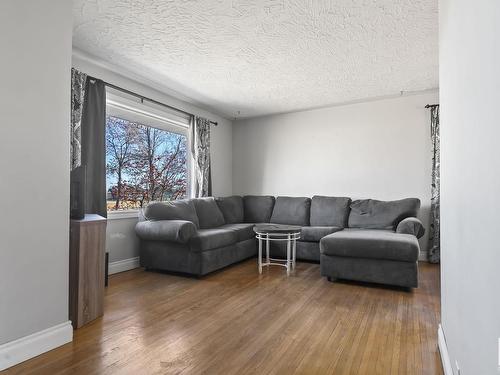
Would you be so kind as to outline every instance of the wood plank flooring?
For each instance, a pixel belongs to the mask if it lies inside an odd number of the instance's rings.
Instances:
[[[319,276],[319,264],[297,263],[297,270],[288,279],[281,267],[271,268],[258,276],[256,260],[252,259],[200,279],[136,270],[112,276],[106,292],[104,317],[76,331],[73,342],[7,370],[6,374],[302,374],[442,374],[436,334],[440,311],[439,300],[439,267],[424,263],[420,265],[420,288],[412,291],[348,282],[331,283]]]

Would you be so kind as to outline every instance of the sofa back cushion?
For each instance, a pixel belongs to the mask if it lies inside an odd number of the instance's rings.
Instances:
[[[243,197],[244,207],[244,221],[248,223],[268,223],[270,220],[275,202],[275,198],[272,196],[256,196],[248,195]]]
[[[311,199],[306,197],[287,197],[281,196],[276,198],[276,203],[275,203],[271,219],[271,223],[295,225],[309,226],[310,220],[310,215]]]
[[[204,229],[215,228],[224,225],[225,223],[224,217],[217,204],[213,197],[205,197],[203,198],[198,198],[192,199],[194,204],[199,221],[199,228]]]
[[[353,201],[350,206],[351,210],[348,221],[349,227],[356,228],[383,229],[394,229],[400,221],[408,217],[416,217],[420,206],[420,200],[416,198],[407,198],[402,200],[390,201],[383,201],[368,199]]]
[[[147,205],[142,212],[143,215],[146,220],[156,221],[163,220],[184,220],[193,222],[198,229],[199,225],[199,220],[193,202],[190,200],[175,200],[177,201],[161,202],[152,202]]]
[[[343,228],[347,225],[349,214],[351,199],[346,197],[313,196],[311,203],[310,226],[333,226]]]
[[[224,217],[226,224],[243,223],[244,221],[244,209],[243,200],[241,196],[231,196],[229,197],[222,197],[216,198],[216,202]]]

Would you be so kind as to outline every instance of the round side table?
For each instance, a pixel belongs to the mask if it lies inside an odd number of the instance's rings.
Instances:
[[[291,269],[295,269],[296,255],[296,241],[300,238],[301,230],[300,226],[273,224],[257,224],[253,229],[256,234],[256,239],[259,241],[258,246],[258,265],[259,273],[262,274],[262,267],[274,265],[285,267],[286,269],[287,276],[289,276]],[[271,241],[286,241],[287,247],[287,255],[286,259],[280,259],[270,258],[269,251]],[[262,246],[264,240],[266,243],[266,255],[265,262],[263,261]]]

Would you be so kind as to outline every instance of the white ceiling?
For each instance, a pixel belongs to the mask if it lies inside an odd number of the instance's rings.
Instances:
[[[97,57],[166,86],[227,117],[247,117],[298,110],[398,94],[402,91],[416,91],[438,87],[438,0],[153,0],[74,0],[74,46]]]

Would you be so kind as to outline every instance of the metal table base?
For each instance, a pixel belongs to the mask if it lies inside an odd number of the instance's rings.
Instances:
[[[296,257],[296,242],[300,237],[300,232],[290,233],[266,233],[256,232],[256,237],[259,241],[258,248],[258,263],[259,273],[262,274],[262,267],[274,265],[285,267],[286,269],[287,276],[289,276],[292,269],[295,269]],[[287,255],[286,259],[281,259],[271,258],[269,254],[270,246],[270,241],[286,241],[287,249]],[[265,262],[263,260],[263,240],[267,244],[265,249],[266,253]]]

